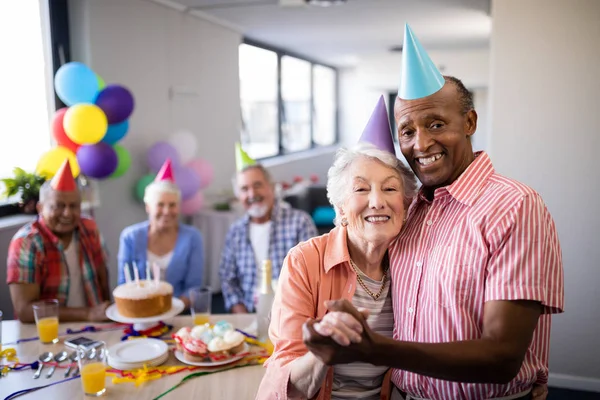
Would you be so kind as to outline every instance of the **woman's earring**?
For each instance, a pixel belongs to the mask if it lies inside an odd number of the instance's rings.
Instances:
[[[344,218],[346,217],[342,218],[341,223],[341,225],[345,227],[348,226],[348,222],[346,218]]]

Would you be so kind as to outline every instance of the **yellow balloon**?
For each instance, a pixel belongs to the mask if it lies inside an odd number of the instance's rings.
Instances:
[[[66,112],[63,121],[63,125],[66,135],[74,142],[78,144],[95,144],[102,140],[106,133],[108,126],[107,118],[103,110],[93,104],[87,104],[83,103],[71,106]]]
[[[42,155],[39,160],[36,167],[36,173],[41,176],[45,177],[47,179],[51,179],[56,173],[60,167],[64,163],[64,159],[68,159],[74,179],[80,174],[80,168],[77,161],[75,153],[74,153],[66,147],[58,146],[53,148]]]

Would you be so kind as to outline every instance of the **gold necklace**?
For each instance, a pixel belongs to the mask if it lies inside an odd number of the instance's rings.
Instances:
[[[362,287],[376,302],[383,292],[384,289],[387,282],[387,275],[389,264],[385,267],[384,271],[383,281],[379,291],[376,295],[368,288],[364,282],[361,277],[361,273],[356,265],[352,259],[350,259],[350,263],[357,275],[357,280]]]

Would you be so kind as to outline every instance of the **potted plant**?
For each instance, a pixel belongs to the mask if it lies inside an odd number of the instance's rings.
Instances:
[[[39,192],[41,185],[45,182],[45,178],[34,173],[29,173],[19,167],[15,167],[13,171],[15,177],[0,179],[4,186],[5,189],[3,195],[6,198],[19,194],[21,197],[19,204],[21,211],[26,214],[35,214],[37,203],[39,199]]]

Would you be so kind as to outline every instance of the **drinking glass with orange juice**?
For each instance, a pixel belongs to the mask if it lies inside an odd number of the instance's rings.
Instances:
[[[197,288],[193,288],[189,290],[190,306],[191,315],[193,316],[194,325],[203,325],[210,322],[212,292],[210,287],[199,287]]]
[[[32,306],[33,308],[39,338],[41,343],[46,344],[53,344],[58,342],[59,314],[59,305],[58,300],[53,299],[51,300],[46,300],[36,303]]]
[[[78,361],[82,383],[83,391],[86,396],[98,397],[104,394],[106,390],[106,386],[105,382],[106,378],[106,367],[105,362],[107,355],[106,343],[102,342],[98,342],[100,343],[92,348],[81,346],[77,349],[78,355]]]

